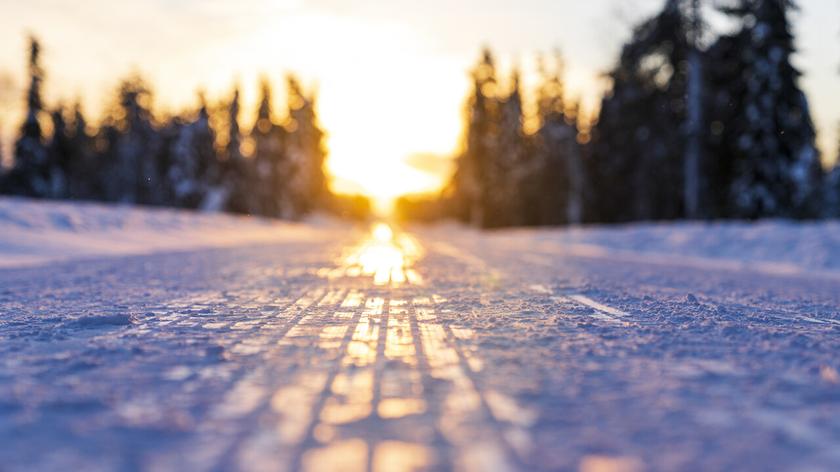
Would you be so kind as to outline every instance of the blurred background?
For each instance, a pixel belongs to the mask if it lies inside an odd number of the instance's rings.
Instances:
[[[790,0],[480,1],[442,2],[294,0],[108,2],[96,0],[70,6],[57,0],[3,1],[0,24],[0,128],[3,170],[1,192],[32,197],[95,200],[227,211],[295,219],[320,208],[355,217],[394,210],[406,220],[456,218],[484,227],[693,218],[831,217],[838,213],[838,177],[831,172],[837,158],[840,99],[837,88],[840,1]]]

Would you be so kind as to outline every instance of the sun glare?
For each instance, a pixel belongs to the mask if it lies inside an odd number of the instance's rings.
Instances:
[[[374,226],[373,233],[374,239],[381,243],[390,243],[393,238],[393,231],[390,226],[384,223],[378,223]]]
[[[341,274],[372,276],[375,285],[384,285],[399,286],[406,283],[413,284],[422,284],[422,277],[411,267],[422,255],[422,248],[412,237],[404,233],[396,234],[388,224],[379,222],[373,225],[371,230],[370,237],[343,258]]]

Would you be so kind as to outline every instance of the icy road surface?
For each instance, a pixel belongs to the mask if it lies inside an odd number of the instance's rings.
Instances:
[[[649,257],[641,253],[598,251],[537,231],[488,234],[447,226],[393,233],[386,227],[340,230],[333,227],[312,230],[279,243],[60,262],[47,266],[0,269],[0,470],[5,471],[249,471],[570,470],[595,471],[688,470],[840,470],[840,279],[837,272],[781,270],[776,265],[738,264],[692,256]]]

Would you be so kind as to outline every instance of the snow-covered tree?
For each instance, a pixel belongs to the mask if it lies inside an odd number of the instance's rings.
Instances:
[[[543,62],[541,66],[541,84],[537,91],[537,115],[540,125],[536,135],[536,155],[528,165],[537,178],[534,185],[523,185],[523,192],[538,192],[534,199],[537,203],[539,212],[536,222],[540,224],[556,225],[570,223],[581,223],[583,216],[584,174],[581,148],[577,141],[578,130],[575,121],[577,117],[576,105],[567,110],[563,78],[563,61],[558,51],[554,56],[553,66],[549,67]]]
[[[494,147],[485,157],[483,188],[484,192],[482,215],[484,227],[498,227],[524,224],[523,215],[522,185],[528,171],[525,160],[528,152],[527,141],[523,127],[523,105],[518,70],[513,70],[509,92],[498,100],[498,121],[495,125]]]
[[[757,218],[771,216],[798,217],[813,217],[819,213],[820,186],[822,170],[815,142],[815,133],[806,97],[797,84],[800,72],[789,61],[795,50],[789,15],[795,4],[792,0],[740,0],[724,11],[742,21],[743,28],[733,36],[721,39],[727,42],[730,58],[734,61],[728,70],[732,75],[721,79],[730,84],[731,113],[723,123],[730,138],[724,149],[729,160],[728,214],[742,218]]]
[[[209,117],[206,105],[203,101],[193,121],[172,124],[174,137],[171,141],[166,170],[166,188],[169,189],[171,203],[188,208],[198,208],[209,204],[207,199],[217,200],[214,193],[219,176],[217,157],[214,146],[216,136],[209,124]]]
[[[476,225],[488,226],[490,222],[486,220],[485,210],[492,202],[492,190],[487,184],[491,179],[492,165],[496,144],[495,139],[498,105],[495,98],[496,80],[495,62],[492,53],[488,50],[484,50],[480,62],[472,71],[473,91],[467,106],[466,128],[464,140],[464,148],[457,160],[457,169],[448,191],[448,198],[452,201],[453,212],[458,218]]]
[[[687,38],[689,49],[687,60],[686,95],[686,128],[687,140],[683,162],[683,179],[684,185],[683,192],[685,217],[690,218],[697,218],[701,216],[703,201],[702,191],[705,183],[704,174],[704,157],[706,130],[703,114],[704,108],[704,80],[703,66],[704,60],[701,50],[701,41],[704,28],[700,0],[691,0],[690,5]]]
[[[623,48],[617,65],[611,72],[612,88],[602,101],[600,118],[593,132],[593,155],[588,164],[593,186],[589,210],[592,219],[610,222],[637,220],[678,218],[684,215],[685,136],[687,79],[688,25],[683,0],[668,0],[662,11],[636,28],[632,38]]]
[[[287,126],[288,135],[286,145],[286,152],[288,156],[287,167],[283,172],[286,178],[292,205],[293,216],[299,216],[310,211],[321,203],[327,192],[327,183],[324,168],[326,153],[323,142],[324,134],[317,119],[315,95],[305,93],[298,79],[292,75],[288,75],[287,80],[289,115]]]
[[[263,80],[261,86],[261,96],[257,114],[257,118],[251,133],[251,138],[254,143],[254,160],[256,181],[253,190],[257,196],[258,206],[258,212],[267,216],[282,217],[289,207],[286,196],[287,191],[284,172],[286,168],[287,157],[285,153],[286,132],[284,128],[273,121],[271,83],[267,80]]]
[[[167,163],[154,158],[159,154],[160,144],[160,137],[152,119],[151,104],[152,97],[150,89],[142,78],[134,76],[125,80],[120,84],[117,94],[117,104],[110,125],[113,130],[105,130],[108,148],[106,152],[108,156],[106,181],[106,197],[110,200],[130,203],[161,204],[165,202],[165,190],[163,186],[163,169],[167,168]]]

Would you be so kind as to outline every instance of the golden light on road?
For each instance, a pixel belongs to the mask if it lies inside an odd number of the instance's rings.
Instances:
[[[343,264],[345,274],[351,276],[372,276],[376,285],[385,285],[398,286],[406,283],[417,284],[422,283],[422,278],[412,267],[414,263],[422,254],[422,250],[417,242],[410,236],[404,233],[397,234],[387,223],[375,223],[372,228],[369,236],[345,258]]]
[[[384,223],[378,223],[374,226],[373,233],[373,238],[382,243],[390,243],[393,239],[393,231],[390,226]]]

